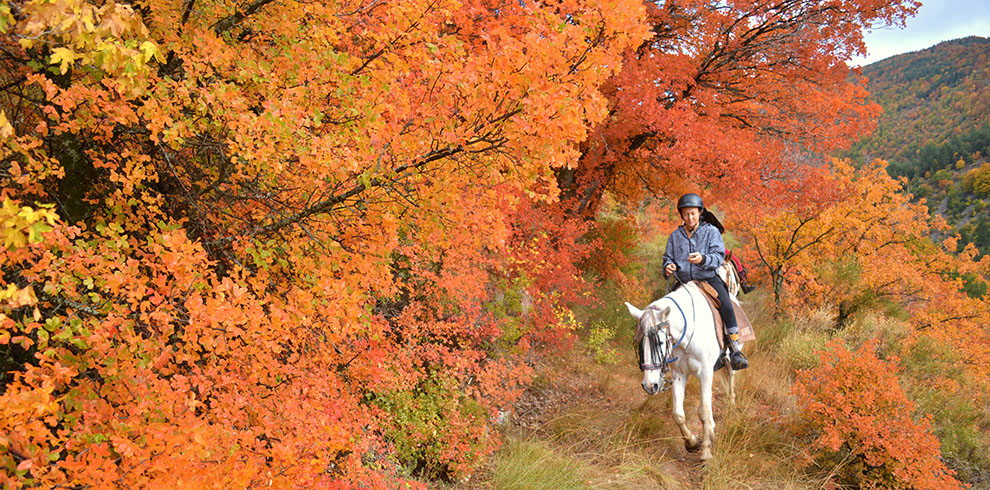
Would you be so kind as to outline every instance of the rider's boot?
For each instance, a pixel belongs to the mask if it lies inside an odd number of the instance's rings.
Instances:
[[[746,369],[749,365],[747,358],[742,352],[738,340],[738,334],[730,334],[730,364],[733,370],[737,371],[739,370]]]
[[[742,293],[747,294],[751,292],[756,289],[756,286],[746,282],[742,282],[741,285]]]

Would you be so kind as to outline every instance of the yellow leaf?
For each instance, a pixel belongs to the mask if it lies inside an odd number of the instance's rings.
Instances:
[[[7,140],[14,136],[15,131],[9,122],[4,112],[0,109],[0,139]]]
[[[8,26],[13,26],[16,22],[10,12],[10,7],[5,3],[2,5],[0,5],[0,34],[4,34],[7,32]]]
[[[93,20],[93,10],[86,10],[83,15],[82,20],[84,26],[87,32],[91,32],[95,31],[95,26]]]
[[[144,56],[144,62],[147,63],[150,59],[154,58],[160,62],[164,62],[164,59],[161,54],[158,48],[155,44],[150,41],[146,41],[140,45],[140,49]]]
[[[76,53],[66,48],[59,47],[61,48],[55,48],[52,52],[50,64],[55,64],[60,63],[60,73],[65,74],[76,58]]]

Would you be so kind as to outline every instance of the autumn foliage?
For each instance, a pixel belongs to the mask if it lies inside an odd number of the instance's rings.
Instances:
[[[463,478],[498,445],[490,421],[508,407],[529,375],[523,360],[535,347],[565,345],[571,327],[559,311],[581,288],[573,266],[586,252],[574,245],[585,225],[548,218],[556,194],[553,169],[576,164],[578,143],[605,114],[605,99],[596,88],[620,66],[620,53],[646,36],[639,2],[570,2],[540,6],[450,2],[350,2],[310,3],[191,1],[130,4],[32,0],[2,4],[2,100],[4,227],[3,382],[0,455],[4,487],[57,486],[192,488],[393,486],[411,474],[434,478]],[[485,311],[509,294],[529,298],[495,315]],[[37,203],[58,204],[37,215]]]
[[[990,275],[990,258],[976,259],[976,250],[970,245],[962,254],[956,254],[956,240],[951,238],[938,245],[931,240],[932,234],[946,232],[944,221],[931,217],[923,203],[911,203],[910,196],[900,191],[900,183],[885,173],[886,162],[878,161],[857,170],[846,161],[833,161],[832,171],[820,181],[821,187],[833,189],[835,195],[812,206],[780,208],[763,223],[750,229],[752,243],[773,286],[779,307],[799,312],[816,305],[826,305],[835,311],[840,326],[857,311],[888,305],[897,305],[910,313],[914,336],[931,336],[953,347],[963,358],[971,379],[983,387],[977,392],[986,393],[986,379],[987,333],[983,326],[989,321],[986,297],[967,295],[964,279],[965,275],[981,281]]]
[[[492,420],[511,407],[530,377],[529,358],[573,343],[571,305],[589,301],[587,277],[622,280],[623,248],[633,242],[630,221],[592,222],[606,193],[625,203],[705,187],[724,204],[747,203],[731,214],[763,244],[770,239],[758,226],[767,211],[776,209],[839,222],[850,208],[837,191],[859,186],[850,168],[817,166],[803,150],[829,151],[871,127],[878,111],[844,60],[863,49],[862,28],[878,23],[900,23],[918,7],[915,1],[721,2],[560,1],[548,3],[432,0],[307,2],[190,0],[121,3],[80,0],[13,0],[0,4],[0,218],[4,235],[0,292],[0,479],[5,487],[302,488],[392,488],[424,478],[452,480],[468,477],[500,444]],[[862,263],[882,273],[881,252],[918,250],[920,240],[896,238],[923,218],[898,197],[882,200],[890,182],[861,194],[879,202],[874,220],[888,208],[907,208],[885,233],[862,221],[843,224],[844,237],[860,231],[869,241]],[[909,295],[914,283],[887,285],[883,275],[867,285],[878,294]],[[784,256],[783,282],[814,268]],[[919,321],[935,326],[952,319],[922,308]],[[823,295],[824,282],[810,281],[806,295]],[[847,240],[827,250],[837,254],[855,244]],[[973,329],[981,319],[973,317],[956,329]]]
[[[772,287],[781,316],[802,316],[813,310],[829,312],[834,323],[820,326],[836,338],[825,353],[820,367],[804,373],[794,390],[811,415],[811,423],[824,432],[818,446],[833,452],[842,449],[862,458],[863,467],[850,467],[844,483],[862,480],[883,488],[958,488],[952,478],[944,477],[939,460],[915,461],[920,457],[940,454],[939,445],[929,434],[927,422],[918,427],[905,417],[913,411],[897,383],[902,383],[910,395],[962,406],[983,406],[990,397],[986,359],[990,338],[984,326],[989,322],[987,297],[972,287],[990,278],[990,259],[978,259],[972,244],[957,255],[954,236],[936,244],[930,237],[947,233],[943,220],[931,217],[924,203],[915,203],[901,189],[901,182],[889,177],[883,160],[856,169],[847,161],[836,160],[820,184],[836,193],[812,206],[782,207],[764,223],[750,229],[752,244]],[[876,342],[858,347],[854,339],[848,345],[839,340],[856,319],[869,314],[893,317],[904,326],[898,331],[878,333],[888,352],[885,362],[875,359]],[[940,412],[938,426],[945,437],[953,424],[978,438],[984,431],[969,418],[947,415],[952,411],[929,405]],[[985,444],[968,442],[970,435],[953,441],[954,457],[984,461]],[[905,432],[917,435],[919,453],[901,453],[909,444],[892,440]],[[919,474],[897,469],[902,461],[914,461],[909,467],[928,468]],[[843,455],[829,460],[837,465]]]
[[[913,406],[898,383],[897,359],[883,360],[875,354],[876,342],[868,342],[852,353],[839,342],[832,342],[821,350],[821,366],[801,372],[792,388],[802,408],[808,415],[808,422],[818,434],[814,444],[815,450],[850,454],[856,459],[838,465],[836,472],[839,484],[853,484],[862,488],[957,489],[963,488],[940,459],[939,441],[931,432],[930,423],[926,418],[915,419]]]
[[[700,191],[712,202],[716,202],[736,220],[759,220],[765,210],[781,202],[808,201],[802,193],[815,190],[815,173],[806,171],[814,152],[825,152],[844,147],[873,127],[880,108],[868,100],[864,80],[845,65],[851,55],[864,50],[862,29],[873,24],[898,24],[918,7],[918,2],[800,1],[771,2],[690,0],[673,2],[649,2],[646,15],[654,36],[625,54],[622,70],[603,87],[610,99],[609,118],[584,142],[582,160],[572,180],[595,189],[609,189],[622,199],[635,201],[645,196],[663,196],[672,199],[687,191]],[[586,192],[581,209],[594,209],[596,193]]]
[[[930,283],[931,276],[915,268],[926,261],[917,255],[938,254],[929,239],[930,231],[944,230],[944,225],[930,216],[925,206],[911,202],[909,196],[901,192],[901,183],[885,174],[885,162],[877,161],[856,170],[848,161],[832,161],[831,170],[819,176],[819,198],[801,206],[780,207],[763,222],[751,229],[753,245],[771,278],[777,301],[827,302],[852,308],[863,293],[912,302]],[[931,264],[937,268],[931,271],[938,282],[939,265]],[[792,289],[788,297],[781,296],[784,287]]]

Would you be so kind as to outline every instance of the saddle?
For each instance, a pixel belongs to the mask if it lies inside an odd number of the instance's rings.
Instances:
[[[712,310],[715,325],[716,335],[721,349],[725,350],[725,340],[727,337],[725,330],[724,323],[718,310],[720,306],[717,292],[709,283],[702,281],[693,281],[704,296]],[[735,298],[730,298],[736,318],[740,342],[756,340],[752,325],[750,321]]]

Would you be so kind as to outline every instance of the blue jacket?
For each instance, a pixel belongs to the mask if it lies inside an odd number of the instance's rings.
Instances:
[[[678,279],[683,283],[693,280],[704,280],[717,276],[717,269],[725,259],[725,247],[720,233],[717,228],[706,222],[701,222],[692,237],[688,237],[683,225],[679,226],[671,235],[667,242],[665,251],[663,255],[663,270],[669,263],[674,263],[679,267],[675,273]],[[688,255],[692,252],[699,252],[705,257],[700,264],[693,264],[688,261]]]

